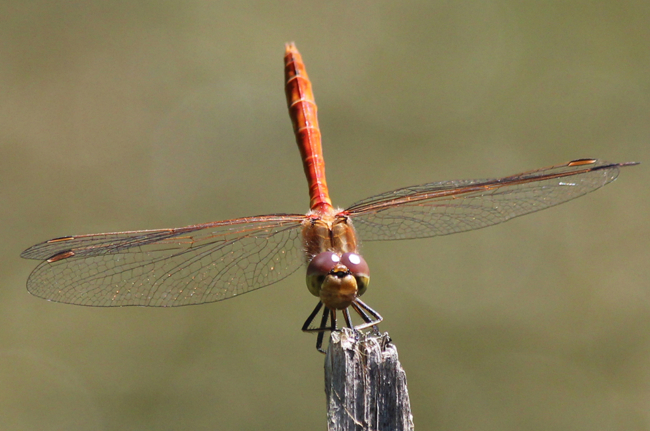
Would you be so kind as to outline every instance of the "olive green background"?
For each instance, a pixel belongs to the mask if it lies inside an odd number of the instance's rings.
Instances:
[[[407,374],[417,430],[650,430],[650,174],[650,3],[646,1],[539,2],[347,1],[228,2],[210,1],[15,1],[0,2],[0,216],[2,222],[0,308],[0,430],[325,430],[323,357],[314,350],[315,337],[299,330],[315,303],[300,272],[276,285],[221,303],[175,309],[98,309],[51,303],[28,295],[24,283],[36,263],[18,258],[21,251],[34,243],[62,235],[177,226],[257,214],[306,211],[309,198],[283,95],[283,43],[295,40],[306,62],[318,104],[333,202],[341,206],[393,188],[437,180],[501,176],[582,157],[646,163],[623,171],[615,183],[577,201],[488,229],[435,239],[364,244],[364,255],[371,266],[372,282],[364,300],[382,313]]]

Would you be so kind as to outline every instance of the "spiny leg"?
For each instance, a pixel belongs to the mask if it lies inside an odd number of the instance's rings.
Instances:
[[[354,327],[352,323],[348,307],[343,310],[344,321],[345,319],[346,324],[349,328],[353,328]],[[363,319],[363,316],[362,317]]]
[[[337,329],[337,325],[336,310],[330,309],[326,306],[323,308],[324,305],[320,300],[303,325],[302,330],[305,332],[318,332],[316,347],[321,353],[326,353],[322,348],[325,331],[333,331]],[[310,327],[314,319],[321,309],[323,309],[320,325],[317,327]],[[330,326],[328,326],[328,320],[330,320]]]
[[[362,329],[368,327],[365,325],[371,325],[373,333],[378,334],[378,326],[375,322],[374,326],[372,323],[373,319],[358,305],[352,302],[351,306],[355,311],[362,319],[366,323],[363,325],[359,325],[353,329],[357,330]]]
[[[338,329],[337,326],[337,321],[336,310],[334,309],[330,309],[331,322],[331,326],[328,330],[335,331]]]
[[[317,339],[316,348],[319,352],[324,353],[326,352],[322,349],[323,340],[325,332],[324,328],[326,327],[327,321],[331,313],[327,307],[325,307],[321,320],[320,326],[319,329],[322,329],[318,332]]]
[[[302,328],[303,332],[318,332],[316,347],[319,352],[326,353],[322,348],[325,332],[337,330],[337,321],[336,310],[328,308],[320,300],[305,322]],[[364,324],[354,326],[348,308],[342,310],[343,315],[346,325],[355,330],[360,330],[372,327],[374,332],[378,332],[377,326],[383,319],[381,315],[358,298],[350,304],[355,311],[363,320]],[[321,309],[323,309],[320,325],[315,328],[310,327],[314,319]],[[331,322],[328,327],[328,320]]]
[[[309,327],[317,314],[323,306],[323,303],[319,301],[317,305],[307,319],[304,324],[302,328],[302,331],[307,332],[311,332],[310,328]],[[321,323],[321,327],[325,324]]]
[[[361,316],[365,323],[361,325],[356,326],[355,329],[359,330],[364,329],[375,326],[383,320],[382,316],[358,298],[351,303],[352,308]]]
[[[373,321],[373,319],[361,308],[357,305],[357,304],[353,303],[351,305],[355,312],[360,315],[362,319],[365,323],[369,323]]]

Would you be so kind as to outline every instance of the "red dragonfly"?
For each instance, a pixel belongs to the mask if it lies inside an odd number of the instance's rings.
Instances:
[[[167,229],[144,230],[60,237],[32,246],[20,256],[41,261],[28,278],[27,289],[34,295],[51,301],[91,306],[146,306],[167,307],[207,303],[227,299],[280,281],[307,264],[307,289],[320,300],[303,326],[303,331],[318,332],[317,347],[321,352],[324,331],[337,330],[336,311],[341,310],[347,326],[362,329],[377,325],[383,317],[360,300],[369,284],[369,267],[359,252],[357,236],[366,241],[423,238],[479,229],[565,202],[595,190],[615,180],[621,168],[638,163],[612,163],[591,159],[582,159],[496,179],[456,180],[430,183],[397,189],[362,200],[345,209],[334,208],[329,197],[315,103],[310,82],[301,56],[293,43],[286,45],[285,58],[286,98],[309,186],[310,210],[307,214],[278,214],[255,216]],[[364,323],[353,326],[349,306],[359,315]],[[320,325],[311,324],[322,308]]]

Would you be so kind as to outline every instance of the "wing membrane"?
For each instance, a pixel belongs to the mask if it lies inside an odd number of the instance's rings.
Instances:
[[[461,180],[437,182],[394,190],[355,203],[345,211],[353,218],[355,229],[363,240],[389,240],[423,238],[473,230],[504,222],[513,218],[560,204],[595,190],[615,180],[621,167],[633,165],[637,163],[612,163],[590,159],[581,159],[564,164],[534,170],[498,179]]]
[[[92,306],[178,306],[218,301],[275,283],[294,272],[302,265],[301,225],[304,215],[269,215],[170,229],[109,233],[60,238],[36,245],[24,251],[22,257],[43,260],[29,277],[27,287],[32,294],[53,301]]]

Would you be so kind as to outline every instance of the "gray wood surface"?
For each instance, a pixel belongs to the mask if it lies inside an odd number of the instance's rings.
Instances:
[[[345,328],[331,334],[329,346],[327,350],[325,365],[325,381],[328,411],[328,431],[368,430],[379,431],[390,431],[413,430],[413,420],[407,388],[406,375],[399,362],[396,346],[392,344],[387,333],[381,334],[365,334]]]

